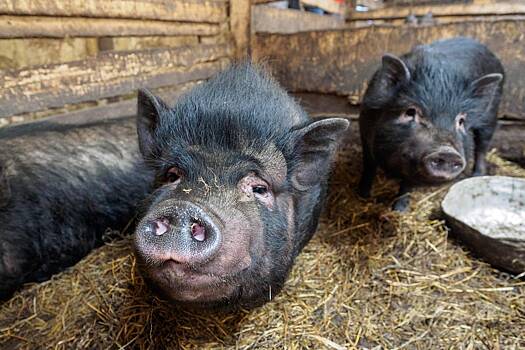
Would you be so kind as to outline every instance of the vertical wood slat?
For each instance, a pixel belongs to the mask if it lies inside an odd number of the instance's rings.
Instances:
[[[240,59],[250,54],[251,38],[252,33],[251,22],[251,0],[230,0],[230,25],[235,47],[235,57]]]

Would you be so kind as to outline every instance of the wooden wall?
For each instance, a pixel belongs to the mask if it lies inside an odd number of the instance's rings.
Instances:
[[[242,16],[249,15],[243,7],[247,0],[48,0],[44,1],[24,0],[2,0],[0,4],[0,124],[89,109],[90,113],[134,113],[134,98],[137,88],[148,87],[171,101],[183,91],[208,78],[231,62],[235,55],[244,56],[248,48],[239,46],[242,37],[231,30],[231,26],[243,21]]]
[[[514,118],[525,119],[525,6],[524,2],[506,1],[485,1],[484,6],[478,3],[482,0],[477,0],[470,4],[459,4],[436,6],[415,6],[408,8],[387,8],[367,13],[357,13],[351,16],[345,28],[334,30],[322,30],[280,33],[261,31],[255,34],[252,49],[255,59],[265,59],[268,63],[279,81],[290,91],[318,92],[348,96],[351,102],[358,104],[367,86],[367,81],[379,66],[381,57],[386,52],[401,54],[407,52],[415,45],[440,39],[458,36],[467,36],[475,38],[489,46],[501,59],[506,69],[507,75],[504,98],[502,102],[501,113]],[[425,15],[430,10],[434,15],[433,22],[419,25],[405,24],[403,17],[410,13],[420,16]]]

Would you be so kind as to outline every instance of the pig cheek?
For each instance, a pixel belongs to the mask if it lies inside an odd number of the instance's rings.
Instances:
[[[261,203],[268,208],[269,211],[273,211],[274,203],[274,199],[273,194],[269,191],[264,195],[256,195],[256,196]]]
[[[287,252],[291,251],[293,247],[293,240],[295,233],[295,220],[294,201],[292,195],[281,195],[276,198],[276,205],[279,209],[279,211],[283,211],[285,214],[287,227],[286,231],[287,237]]]
[[[222,252],[214,261],[209,264],[210,268],[207,272],[219,275],[229,275],[237,273],[251,266],[252,260],[250,253],[250,248],[253,241],[257,241],[259,236],[263,236],[261,229],[263,225],[257,211],[252,209],[246,214],[238,212],[225,218],[226,225],[224,229],[222,248]]]
[[[292,254],[296,240],[295,234],[296,230],[295,222],[294,199],[291,195],[282,195],[277,196],[275,205],[276,207],[275,216],[280,212],[285,214],[281,217],[286,218],[286,230],[281,233],[286,236],[286,245],[280,248],[277,258],[271,254],[265,254],[265,273],[269,273],[272,266],[275,266],[277,260],[280,261],[283,266],[287,266],[291,262]],[[264,239],[259,242],[259,245],[254,244],[254,251],[258,254],[270,248],[265,246]]]

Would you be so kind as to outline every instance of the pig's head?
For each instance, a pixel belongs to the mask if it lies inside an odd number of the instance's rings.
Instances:
[[[250,307],[271,299],[281,288],[295,257],[314,232],[319,214],[324,186],[337,141],[349,123],[343,119],[328,119],[312,123],[301,109],[270,79],[249,64],[230,69],[192,91],[171,108],[147,91],[140,91],[138,97],[138,129],[140,149],[146,162],[156,173],[156,189],[149,199],[136,231],[135,250],[143,275],[153,288],[167,299],[201,307]]]
[[[425,69],[423,64],[410,67],[400,58],[386,54],[382,60],[382,67],[372,79],[367,98],[364,102],[368,107],[382,111],[381,120],[374,141],[374,152],[382,155],[385,169],[397,176],[418,184],[435,184],[452,180],[464,171],[468,162],[472,137],[471,127],[475,125],[479,126],[478,116],[485,112],[501,83],[502,75],[497,73],[485,75],[473,81],[466,81],[460,78],[461,74],[454,74],[454,67],[446,66]]]

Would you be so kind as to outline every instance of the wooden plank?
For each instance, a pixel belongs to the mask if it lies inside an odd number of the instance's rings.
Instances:
[[[469,21],[419,27],[399,26],[372,26],[363,28],[334,31],[310,32],[285,35],[273,34],[258,34],[255,39],[253,56],[257,59],[266,59],[277,78],[289,91],[304,91],[339,94],[349,96],[352,102],[357,103],[366,89],[368,79],[379,66],[381,56],[387,51],[398,55],[409,51],[414,45],[462,35],[475,38],[484,43],[500,57],[507,72],[505,91],[500,110],[503,113],[525,119],[525,80],[522,75],[525,70],[525,53],[522,49],[525,45],[525,19],[515,20],[488,20],[469,22]]]
[[[336,29],[343,28],[347,26],[344,20],[335,16],[324,16],[316,14],[310,12],[275,8],[270,6],[261,5],[254,7],[252,21],[254,30],[257,34],[262,32],[271,33],[294,33],[306,31]]]
[[[206,0],[2,0],[0,4],[0,14],[13,15],[22,15],[78,17],[119,18],[131,18],[161,20],[217,23],[227,20],[227,3],[222,1]]]
[[[141,87],[153,88],[174,85],[190,81],[206,79],[222,68],[226,62],[220,58],[230,58],[233,50],[230,45],[198,45],[200,46],[168,49],[157,49],[134,52],[110,52],[83,61],[44,66],[36,68],[1,72],[0,77],[0,117],[41,110],[75,103],[128,94]]]
[[[239,59],[246,57],[250,53],[251,35],[252,31],[251,24],[251,0],[230,0],[230,25],[235,47],[235,57]]]
[[[448,4],[442,5],[437,4],[429,5],[396,6],[379,9],[367,12],[352,12],[349,16],[349,20],[389,19],[404,18],[411,14],[419,17],[431,12],[434,17],[445,16],[491,15],[525,14],[525,3],[521,1],[489,2],[490,3],[478,1],[471,4],[469,3]]]
[[[123,51],[142,50],[156,48],[171,48],[192,45],[199,45],[199,36],[142,36],[138,37],[134,36],[132,37],[107,37],[99,38],[99,47],[100,51],[107,51],[111,50],[118,51]],[[213,36],[205,38],[215,38]]]
[[[76,124],[81,121],[90,122],[101,120],[120,118],[127,116],[132,116],[136,114],[137,100],[135,97],[121,102],[111,103],[106,105],[60,114],[45,118],[39,119],[39,121],[47,122],[49,121],[64,124]],[[153,92],[171,106],[173,106],[176,100],[183,94],[187,92],[204,81],[202,80],[184,83],[179,85],[162,91],[157,91],[153,90]]]
[[[0,39],[0,70],[5,69],[19,69],[30,66],[72,61],[76,61],[85,59],[98,53],[97,38],[68,38],[64,40],[49,38],[42,38],[38,39],[32,38],[24,39]]]
[[[184,35],[205,35],[207,36],[219,34],[219,24],[142,20],[118,19],[61,17],[15,16],[0,16],[0,38],[48,37],[56,38],[73,37],[123,36],[148,36],[159,35],[163,36]]]

